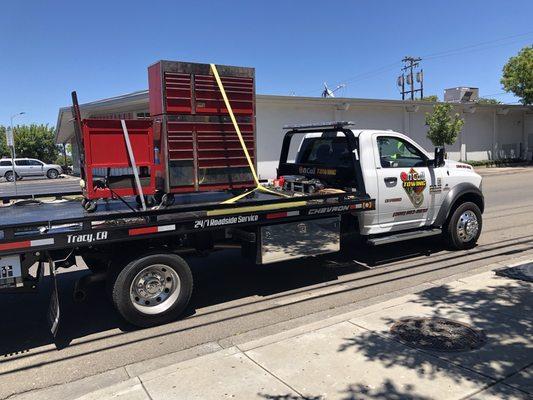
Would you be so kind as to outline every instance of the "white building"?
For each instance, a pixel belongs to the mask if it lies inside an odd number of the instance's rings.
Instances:
[[[266,95],[256,95],[258,171],[262,179],[274,176],[281,147],[284,125],[337,120],[354,121],[359,128],[388,129],[405,133],[426,148],[429,152],[433,152],[433,145],[426,137],[425,114],[432,111],[434,102],[345,98],[322,98]],[[455,103],[454,108],[466,122],[456,144],[446,147],[449,158],[468,161],[493,160],[508,158],[521,158],[531,160],[533,151],[533,106],[463,103]],[[80,105],[82,118],[94,117],[135,118],[144,118],[149,116],[148,105],[148,91],[143,91]],[[73,143],[74,131],[70,107],[64,107],[59,110],[56,134],[57,143]]]

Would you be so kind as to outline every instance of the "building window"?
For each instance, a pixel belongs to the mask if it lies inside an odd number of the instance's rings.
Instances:
[[[137,112],[136,114],[136,118],[139,119],[149,119],[151,116],[149,112]]]

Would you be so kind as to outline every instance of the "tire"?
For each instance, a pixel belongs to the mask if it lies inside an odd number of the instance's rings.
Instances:
[[[49,171],[48,169],[46,176],[50,179],[57,179],[59,177],[60,173],[55,169],[50,169]]]
[[[175,202],[175,198],[174,194],[170,193],[169,193],[162,195],[162,203],[163,205],[168,207],[173,205]]]
[[[82,206],[87,212],[91,213],[97,210],[97,201],[95,200],[87,200],[85,201],[86,202],[82,201]]]
[[[193,287],[193,280],[191,271],[187,263],[179,256],[172,254],[155,254],[141,257],[132,261],[123,268],[111,283],[111,291],[113,304],[119,313],[127,322],[139,327],[150,327],[174,321],[183,313],[189,302]]]
[[[482,230],[482,217],[481,212],[478,206],[471,202],[466,202],[461,204],[455,209],[444,227],[443,232],[448,243],[453,249],[460,250],[470,249],[475,247]]]
[[[8,182],[12,182],[14,181],[13,176],[13,172],[11,171],[7,171],[4,176],[5,178]],[[20,180],[20,177],[16,173],[17,180]]]

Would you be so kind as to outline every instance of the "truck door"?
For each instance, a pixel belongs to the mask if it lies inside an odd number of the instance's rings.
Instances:
[[[437,180],[434,169],[428,167],[428,157],[410,141],[398,136],[383,134],[375,134],[373,139],[377,173],[378,199],[377,203],[379,224],[383,227],[389,227],[391,231],[415,228],[431,224],[434,217],[435,197],[430,194],[430,187],[435,187]]]

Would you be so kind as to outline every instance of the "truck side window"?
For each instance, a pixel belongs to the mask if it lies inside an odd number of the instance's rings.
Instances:
[[[352,163],[351,155],[348,149],[348,143],[346,137],[336,136],[338,137],[322,138],[306,138],[303,142],[299,153],[297,157],[296,162],[301,164],[326,165],[333,167],[350,167]]]
[[[396,168],[417,167],[424,166],[426,157],[417,149],[408,142],[396,137],[387,137],[383,136],[377,138],[381,166],[384,168]]]

